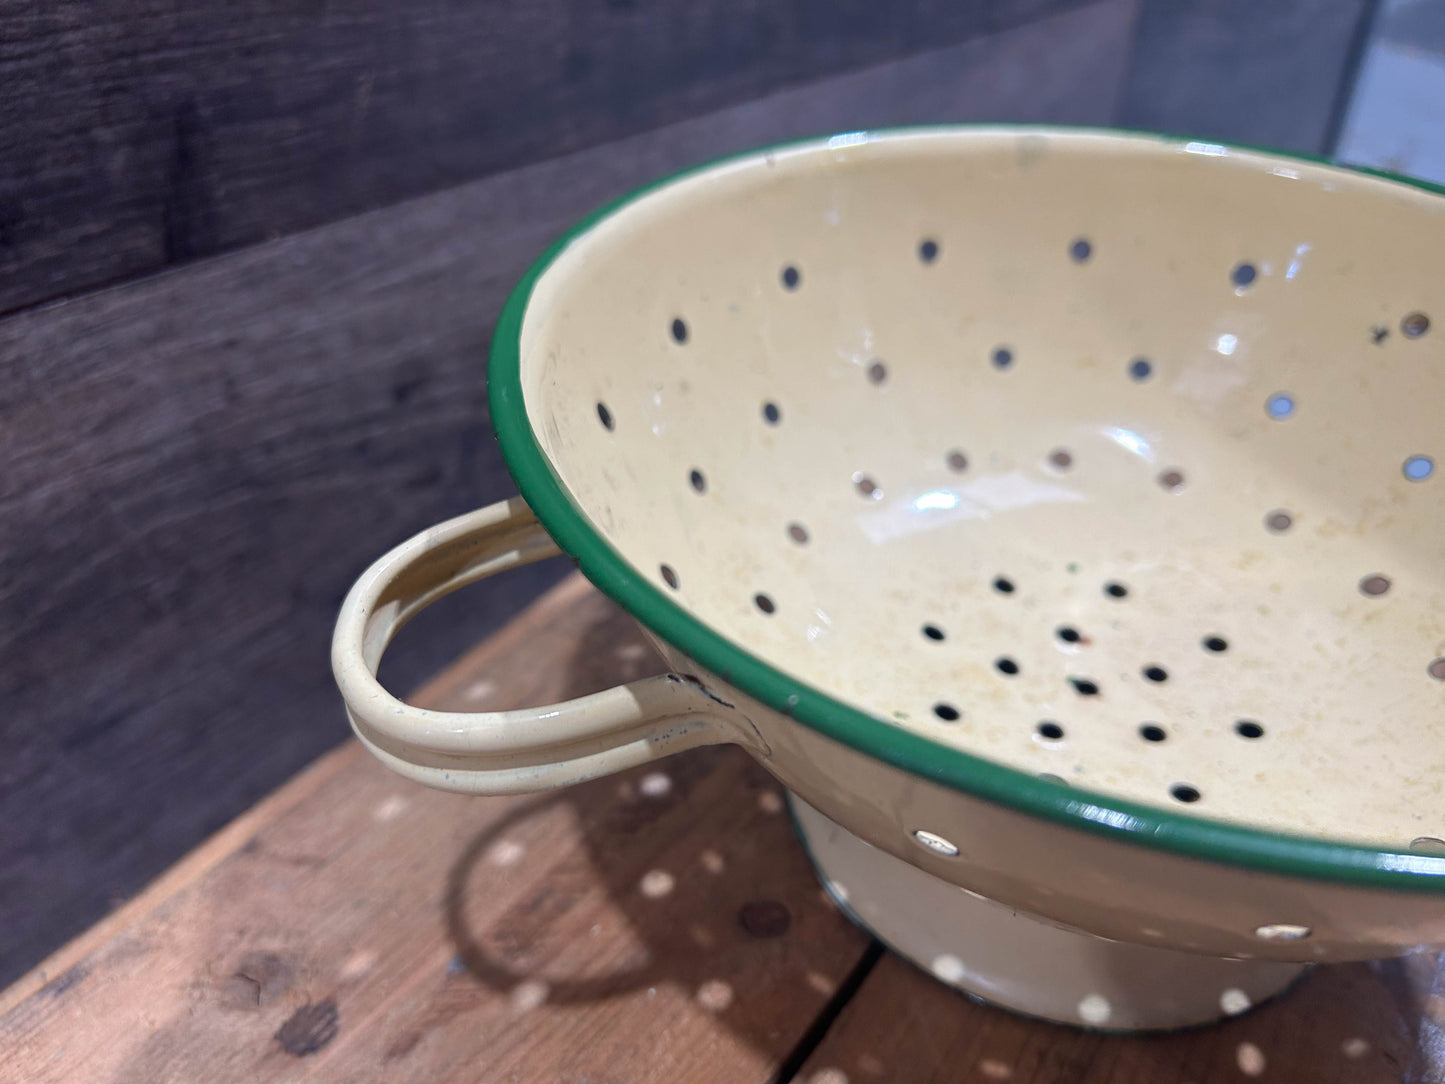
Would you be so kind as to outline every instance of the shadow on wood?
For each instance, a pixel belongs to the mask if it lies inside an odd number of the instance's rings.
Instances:
[[[1439,1081],[1445,983],[1434,957],[1320,969],[1284,997],[1222,1025],[1155,1037],[1107,1037],[1034,1021],[974,1003],[898,959],[885,956],[850,997],[851,982],[870,955],[867,939],[827,903],[783,814],[779,788],[740,750],[712,746],[574,789],[534,798],[473,798],[427,790],[390,774],[353,742],[313,767],[167,875],[167,880],[0,1002],[0,1081],[195,1079],[201,1065],[207,1080],[611,1080],[732,1084],[771,1081],[811,1049],[796,1079],[861,1084],[1008,1080],[1016,1084],[1234,1084],[1249,1078],[1371,1084]],[[575,576],[428,686],[417,702],[444,710],[491,710],[576,696],[661,669],[630,620]],[[843,1013],[812,1048],[834,1007]]]
[[[789,881],[793,897],[777,892],[777,853],[763,841],[773,836],[768,824],[784,818],[780,787],[763,768],[736,749],[723,749],[672,757],[646,769],[596,780],[526,802],[472,838],[449,874],[446,896],[446,920],[461,966],[488,989],[522,1002],[543,996],[554,1007],[585,1004],[669,985],[689,991],[719,1020],[773,1060],[785,1057],[796,1037],[779,1031],[768,1003],[779,997],[804,998],[822,1004],[834,982],[824,975],[790,975],[784,959],[804,944],[826,940],[840,920],[810,880]],[[630,617],[610,607],[583,635],[574,657],[561,668],[577,677],[565,696],[595,692],[597,659],[612,659],[620,681],[662,672],[663,663],[650,649],[642,649]],[[577,846],[552,867],[547,878],[499,919],[477,923],[474,897],[485,897],[497,872],[524,853],[545,862],[534,850],[559,820],[568,824]],[[724,811],[700,833],[692,811],[701,806]],[[792,864],[802,866],[801,850],[789,839]],[[742,975],[734,965],[740,959],[750,961]]]

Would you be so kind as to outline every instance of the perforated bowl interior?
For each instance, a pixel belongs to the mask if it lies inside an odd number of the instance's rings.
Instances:
[[[518,380],[533,436],[574,505],[604,543],[668,600],[777,673],[896,727],[1020,771],[1183,812],[1290,832],[1428,850],[1445,832],[1445,477],[1445,276],[1445,199],[1413,187],[1265,154],[1121,135],[983,130],[904,133],[811,144],[734,161],[661,186],[576,235],[532,286],[520,335]]]

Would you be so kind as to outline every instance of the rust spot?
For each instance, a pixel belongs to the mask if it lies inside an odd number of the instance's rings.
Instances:
[[[787,933],[791,925],[791,916],[787,907],[781,902],[774,900],[757,900],[744,904],[738,915],[740,925],[750,935],[760,938],[774,938],[782,936]]]
[[[301,1057],[316,1053],[336,1037],[339,1031],[339,1013],[334,998],[328,998],[316,1003],[309,1003],[296,1010],[277,1031],[274,1036],[286,1052],[294,1056]]]

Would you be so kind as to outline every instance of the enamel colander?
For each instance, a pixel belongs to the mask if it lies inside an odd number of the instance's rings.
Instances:
[[[1273,154],[1151,136],[1037,129],[948,128],[836,137],[748,155],[667,180],[583,222],[526,274],[497,325],[489,375],[493,422],[523,497],[436,527],[379,561],[352,590],[336,633],[334,665],[358,735],[391,766],[429,784],[488,794],[562,785],[701,743],[738,741],[790,787],[804,841],[838,900],[904,954],[969,992],[1044,1016],[1100,1027],[1160,1027],[1205,1019],[1280,988],[1308,961],[1392,955],[1445,939],[1445,338],[1445,200],[1426,187]],[[560,548],[650,630],[674,673],[560,706],[480,716],[421,711],[390,697],[371,676],[394,629],[439,593]]]

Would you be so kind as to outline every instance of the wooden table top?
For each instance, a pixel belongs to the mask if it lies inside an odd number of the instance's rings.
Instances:
[[[1445,1081],[1445,972],[1436,956],[1317,969],[1280,999],[1218,1026],[1147,1038],[1101,1036],[1030,1020],[971,1002],[878,947],[827,901],[791,832],[778,783],[736,748],[710,748],[551,795],[473,799],[430,791],[391,775],[351,741],[321,760],[186,858],[147,890],[0,995],[0,1081],[384,1081],[752,1082],[1013,1081],[1022,1084],[1205,1084],[1261,1080],[1359,1084]],[[627,617],[574,576],[418,692],[415,702],[456,710],[489,710],[570,697],[663,668]]]

